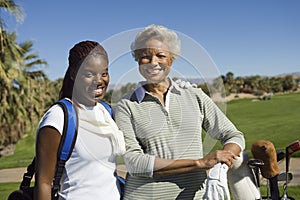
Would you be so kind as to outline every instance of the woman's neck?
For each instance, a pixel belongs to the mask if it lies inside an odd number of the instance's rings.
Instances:
[[[88,101],[86,102],[80,101],[75,98],[73,100],[74,104],[80,108],[82,108],[82,105],[86,107],[92,107],[96,105],[96,102]]]
[[[155,83],[146,83],[144,86],[145,89],[154,96],[158,98],[162,104],[163,105],[165,105],[165,98],[169,88],[171,84],[170,80],[168,78],[165,82]]]

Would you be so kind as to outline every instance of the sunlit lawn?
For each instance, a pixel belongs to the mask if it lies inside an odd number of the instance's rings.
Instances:
[[[7,200],[8,194],[15,190],[18,189],[19,185],[19,183],[0,183],[0,200]],[[295,199],[300,199],[300,186],[289,186],[288,188],[288,192],[289,196],[293,197]],[[261,188],[262,194],[264,197],[267,193],[266,192],[266,188],[263,186]],[[281,186],[280,189],[280,195],[284,194],[283,193],[283,190]]]
[[[273,142],[277,151],[284,151],[285,147],[292,142],[300,139],[300,93],[292,93],[294,94],[276,95],[271,100],[259,101],[253,101],[249,99],[235,100],[227,103],[227,115],[237,127],[240,130],[245,134],[246,142],[246,151],[251,155],[251,146],[255,141],[263,139]],[[27,137],[19,141],[13,156],[11,156],[0,158],[0,168],[23,167],[28,165],[33,157],[34,156],[35,130],[33,130]],[[0,183],[0,200],[8,199],[7,198],[8,193],[19,188],[19,183]],[[289,195],[296,199],[300,199],[300,186],[289,186]],[[266,196],[265,188],[262,186],[262,194]],[[292,155],[300,157],[300,151]],[[118,163],[122,162],[122,159],[118,158]],[[281,194],[283,193],[282,188],[281,189]]]

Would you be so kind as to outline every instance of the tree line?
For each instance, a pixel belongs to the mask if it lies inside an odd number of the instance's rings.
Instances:
[[[47,106],[57,98],[54,94],[56,94],[57,85],[60,82],[53,82],[49,80],[43,71],[43,67],[47,67],[47,62],[44,60],[39,58],[38,54],[33,52],[33,41],[27,41],[20,43],[17,42],[17,33],[8,31],[6,23],[0,15],[0,100],[1,104],[0,111],[0,147],[12,143],[16,142],[23,137],[28,127],[31,127],[33,121],[34,121],[41,117],[45,107]],[[12,0],[0,0],[0,5],[1,15],[7,12],[15,16],[16,21],[23,21],[23,15],[21,7]]]
[[[33,52],[33,41],[27,41],[20,43],[17,42],[17,36],[16,32],[10,32],[6,29],[6,25],[1,16],[3,12],[0,15],[0,100],[1,104],[0,111],[0,149],[10,144],[16,143],[21,138],[23,138],[28,131],[34,132],[38,122],[44,113],[58,98],[58,94],[62,84],[62,79],[51,81],[46,75],[43,70],[47,66],[47,62],[43,59],[39,58],[38,54]],[[279,92],[292,91],[297,90],[300,79],[291,76],[281,77],[263,77],[259,76],[239,77],[235,78],[233,72],[228,72],[226,75],[219,77],[225,89],[227,95],[231,93],[250,93],[257,94],[265,92],[271,92],[275,93]],[[16,4],[13,0],[0,0],[0,9],[11,13],[15,16],[17,20],[22,20],[22,12],[20,6]],[[108,103],[112,98],[117,99],[123,95],[131,91],[136,87],[136,83],[128,83],[117,90],[109,90],[104,98]],[[197,85],[205,90],[204,83]],[[215,81],[215,84],[219,83],[219,81]]]
[[[296,91],[300,82],[300,77],[295,77],[292,75],[278,76],[274,77],[260,76],[259,75],[244,77],[237,77],[235,78],[233,73],[232,72],[228,72],[225,76],[221,76],[222,81],[223,81],[226,93],[226,94],[235,93],[248,93],[253,94],[259,96],[264,94],[265,93],[278,93],[283,92]]]
[[[257,75],[241,77],[242,76],[234,77],[234,72],[229,72],[225,75],[222,75],[214,80],[210,83],[198,84],[197,87],[200,88],[209,95],[212,90],[220,91],[224,91],[224,95],[227,96],[231,94],[235,94],[244,93],[252,94],[258,97],[277,93],[294,92],[299,91],[300,87],[300,75],[296,75],[270,76],[272,77],[266,76],[261,76]]]

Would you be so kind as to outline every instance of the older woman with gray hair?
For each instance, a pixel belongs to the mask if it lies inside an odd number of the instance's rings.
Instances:
[[[126,178],[125,194],[124,199],[202,199],[205,191],[206,171],[219,163],[224,163],[231,168],[232,162],[244,148],[245,144],[243,135],[201,89],[191,87],[187,88],[181,88],[168,77],[173,61],[177,59],[180,53],[180,40],[175,32],[159,25],[150,25],[138,34],[131,46],[133,55],[139,66],[139,71],[146,81],[140,82],[136,90],[129,96],[120,100],[115,111],[115,120],[119,127],[124,133],[126,148],[124,159],[128,172]],[[220,140],[223,146],[223,150],[218,150],[204,156],[202,142],[202,128],[214,138]]]

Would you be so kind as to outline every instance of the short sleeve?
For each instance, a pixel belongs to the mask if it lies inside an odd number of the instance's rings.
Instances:
[[[38,131],[42,128],[46,126],[50,126],[54,128],[62,135],[64,122],[64,113],[62,108],[58,105],[54,105],[45,113],[40,122],[38,128],[37,132]]]

